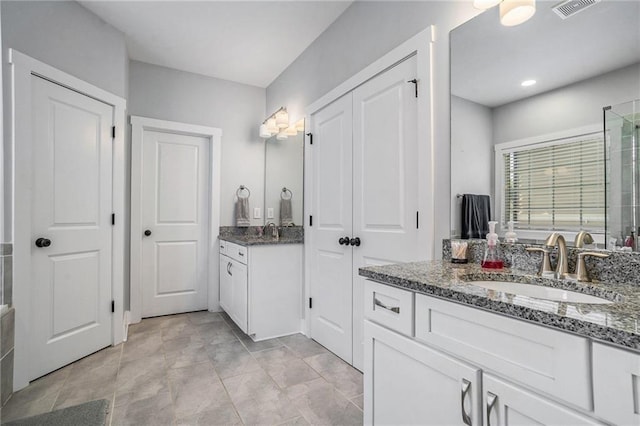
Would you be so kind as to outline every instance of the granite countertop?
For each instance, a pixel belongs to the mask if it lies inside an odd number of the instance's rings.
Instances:
[[[277,239],[271,237],[251,235],[250,236],[244,235],[219,235],[219,239],[221,240],[230,242],[244,246],[265,245],[288,244],[302,244],[304,241],[304,236],[282,236]]]
[[[453,264],[446,261],[429,261],[360,268],[360,275],[382,283],[516,318],[547,326],[613,344],[640,352],[640,286],[631,284],[587,283],[579,283],[566,280],[548,279],[506,268],[500,271],[490,272],[473,263],[463,265]],[[604,298],[615,302],[610,304],[586,304],[552,301],[481,288],[470,281],[508,281],[544,285],[583,293]]]

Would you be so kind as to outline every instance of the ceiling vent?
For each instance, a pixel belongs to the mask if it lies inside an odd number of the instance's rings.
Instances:
[[[602,0],[567,0],[553,7],[553,11],[562,19],[566,19],[600,2]]]

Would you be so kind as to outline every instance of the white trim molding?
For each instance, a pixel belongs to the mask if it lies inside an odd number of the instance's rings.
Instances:
[[[32,93],[31,76],[35,75],[105,103],[113,107],[113,122],[116,128],[116,134],[113,143],[113,188],[112,209],[118,219],[112,229],[112,295],[115,305],[115,310],[112,322],[112,345],[122,343],[124,336],[123,318],[124,314],[124,262],[125,234],[124,230],[125,204],[125,128],[126,100],[19,52],[14,49],[9,49],[9,63],[11,67],[11,114],[13,162],[13,214],[14,264],[13,268],[14,280],[13,301],[16,308],[15,331],[14,392],[28,385],[29,377],[28,337],[30,328],[32,283],[31,278],[31,211],[32,179],[31,174],[32,142],[31,127]]]
[[[131,226],[130,233],[131,237],[130,296],[130,323],[140,322],[142,318],[142,270],[141,266],[142,252],[141,236],[142,230],[141,215],[142,211],[140,203],[142,190],[142,151],[143,133],[147,130],[176,133],[207,138],[210,140],[210,179],[209,186],[210,192],[208,258],[209,265],[208,278],[208,311],[219,311],[219,279],[218,270],[219,266],[217,241],[220,223],[220,193],[221,145],[222,129],[136,116],[131,116],[132,133],[131,184]]]
[[[420,226],[418,231],[419,245],[422,249],[419,255],[422,260],[434,260],[435,248],[435,174],[434,138],[433,71],[433,45],[435,38],[435,27],[430,26],[386,54],[305,108],[305,124],[311,128],[311,115],[380,74],[406,59],[415,55],[417,59],[417,77],[420,93],[417,106],[418,128],[418,175]],[[310,293],[310,265],[312,241],[308,218],[312,215],[311,203],[304,202],[305,251],[305,292],[303,300],[307,301]],[[313,163],[309,149],[305,150],[304,169],[305,180],[304,185],[305,200],[312,200],[312,183],[308,176],[314,176]],[[310,314],[308,304],[305,303],[305,316],[303,333],[308,335],[310,328]]]

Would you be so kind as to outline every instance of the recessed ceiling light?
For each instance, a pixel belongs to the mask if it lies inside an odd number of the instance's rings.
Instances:
[[[526,80],[521,83],[522,88],[523,87],[528,87],[536,84],[536,80]]]

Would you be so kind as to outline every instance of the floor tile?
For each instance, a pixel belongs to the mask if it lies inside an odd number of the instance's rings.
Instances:
[[[353,403],[359,408],[362,410],[364,409],[364,405],[363,394],[355,397],[353,397],[349,400]]]
[[[220,410],[224,412],[227,406],[231,404],[229,397],[225,389],[210,363],[208,362],[177,369],[171,369],[168,374],[176,413],[177,417],[183,419],[203,412]]]
[[[200,412],[201,413],[192,414],[182,418],[178,418],[177,425],[180,426],[204,426],[241,425],[242,423],[240,418],[235,408],[231,402],[227,402],[212,410]]]
[[[121,362],[124,362],[147,356],[152,355],[161,351],[163,343],[160,330],[151,332],[141,333],[129,337],[129,339],[124,344]]]
[[[289,349],[284,347],[264,351],[253,354],[257,361],[263,368],[281,388],[284,388],[306,382],[320,377],[313,369],[303,361],[295,356]]]
[[[181,368],[190,365],[197,364],[202,362],[209,361],[208,355],[203,342],[199,335],[193,335],[188,337],[170,340],[165,340],[163,344],[163,350],[165,355],[167,367],[170,368]]]
[[[255,353],[253,355],[258,362],[263,365],[267,364],[276,363],[284,363],[298,359],[299,359],[292,351],[285,347],[280,347],[278,348],[270,349]]]
[[[206,323],[195,326],[199,333],[205,344],[214,344],[237,340],[237,338],[226,323],[222,322],[214,322],[210,323]]]
[[[190,322],[197,325],[207,323],[215,322],[224,321],[223,317],[221,317],[219,313],[215,312],[203,311],[199,311],[197,312],[192,312],[187,314]]]
[[[198,332],[193,328],[193,324],[189,321],[188,317],[185,315],[176,320],[166,324],[167,325],[160,329],[163,341],[170,340],[178,338],[182,338],[193,335],[199,336]]]
[[[169,392],[169,386],[167,377],[165,360],[163,354],[160,353],[130,361],[123,362],[120,368],[116,382],[115,399],[115,406],[125,405],[131,402],[151,398],[163,392]]]
[[[279,424],[278,426],[304,426],[309,425],[309,424],[302,415],[299,417],[295,418]]]
[[[130,402],[130,403],[114,407],[111,426],[149,426],[170,425],[175,424],[175,415],[172,404],[171,397],[169,392],[164,392],[150,397]]]
[[[332,353],[327,353],[305,358],[306,362],[339,391],[349,398],[359,395],[363,393],[363,376],[364,375]]]
[[[329,353],[327,349],[313,340],[301,334],[295,334],[290,336],[282,337],[279,340],[301,358],[309,357],[315,355]]]
[[[325,382],[315,381],[313,386],[309,387],[306,392],[299,395],[291,401],[310,424],[317,425],[323,424],[342,425],[362,425],[363,419],[363,412],[348,400],[329,384]]]
[[[221,378],[226,378],[252,371],[261,370],[260,366],[253,356],[243,347],[243,351],[240,351],[237,346],[231,345],[223,346],[223,348],[233,348],[233,350],[224,351],[216,350],[217,345],[213,345],[213,349],[208,349],[209,357],[216,371]]]
[[[257,342],[253,341],[250,337],[243,333],[239,334],[235,333],[240,340],[250,352],[257,352],[272,348],[281,347],[282,344],[278,338],[264,340]]]

